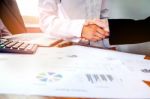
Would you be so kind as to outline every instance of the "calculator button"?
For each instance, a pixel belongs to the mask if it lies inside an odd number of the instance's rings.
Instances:
[[[18,47],[19,47],[24,43],[22,42],[18,42],[13,46],[11,47],[14,49],[18,49]]]
[[[15,42],[12,42],[6,45],[7,48],[10,48],[18,42],[13,41]]]
[[[38,45],[37,44],[33,44],[25,43],[20,41],[16,41],[5,39],[0,39],[0,53],[11,53],[26,54],[33,54],[35,51],[36,53],[36,51],[38,47]]]
[[[25,43],[21,45],[18,49],[23,50],[30,44]]]
[[[2,44],[5,45],[5,46],[13,41],[7,41]]]
[[[35,51],[37,49],[38,45],[34,44],[33,48],[32,46],[32,51]]]
[[[25,51],[30,51],[33,47],[35,45],[32,44],[28,45],[25,49]]]
[[[2,39],[1,41],[0,39],[0,44],[2,44],[8,41],[6,39]]]
[[[2,44],[0,44],[0,48],[4,48],[5,46]]]
[[[27,47],[26,48],[24,51],[27,53],[31,53],[30,54],[35,52],[37,49],[38,45],[34,44],[32,44]]]

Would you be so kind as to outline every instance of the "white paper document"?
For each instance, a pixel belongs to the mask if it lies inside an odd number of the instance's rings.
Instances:
[[[150,61],[145,61],[143,55],[138,55],[118,52],[85,47],[77,46],[70,46],[72,47],[60,48],[39,48],[35,55],[24,55],[4,54],[0,54],[0,94],[8,94],[31,95],[51,96],[66,97],[70,97],[93,98],[137,98],[145,98],[150,99],[150,87],[143,82],[143,80],[150,80],[150,78],[146,74],[141,72],[142,67],[149,68]]]

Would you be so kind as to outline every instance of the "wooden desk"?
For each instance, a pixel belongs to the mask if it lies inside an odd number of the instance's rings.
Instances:
[[[89,99],[87,98],[71,98],[59,97],[55,97],[41,96],[31,96],[17,95],[0,95],[0,99]]]
[[[145,56],[145,59],[150,60],[150,56]]]

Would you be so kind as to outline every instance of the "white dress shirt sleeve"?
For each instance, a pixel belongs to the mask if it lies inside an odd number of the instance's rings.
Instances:
[[[101,11],[100,18],[105,19],[103,18],[108,18],[109,16],[109,1],[107,0],[102,0],[101,9]]]
[[[40,25],[42,26],[40,26],[43,32],[47,33],[49,36],[54,37],[59,39],[62,38],[60,39],[70,40],[76,42],[78,42],[80,39],[83,26],[83,25],[85,21],[86,20],[71,20],[67,17],[63,11],[65,11],[60,7],[59,0],[39,0],[39,5],[40,21]]]

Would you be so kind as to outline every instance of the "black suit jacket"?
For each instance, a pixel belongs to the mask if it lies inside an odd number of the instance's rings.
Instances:
[[[139,20],[125,19],[109,19],[110,35],[109,40],[110,38],[110,44],[114,45],[115,44],[127,44],[140,43],[150,41],[150,17],[146,18],[148,19],[143,20]]]
[[[16,0],[0,0],[0,17],[3,22],[8,29],[12,34],[16,34],[26,32],[26,30],[23,20],[21,16],[17,5]]]

